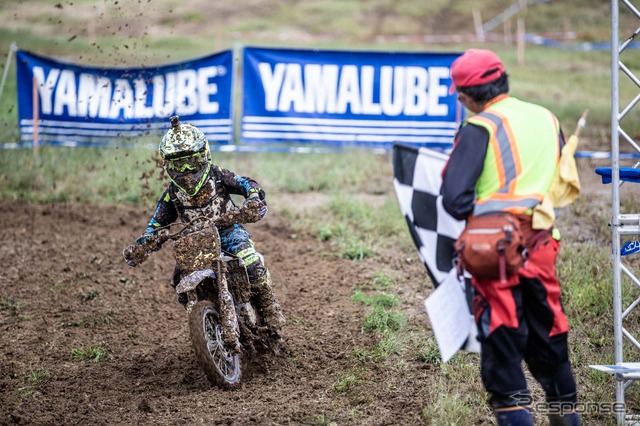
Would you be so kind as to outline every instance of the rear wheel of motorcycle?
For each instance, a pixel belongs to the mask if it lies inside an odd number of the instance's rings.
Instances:
[[[240,358],[238,354],[231,351],[225,346],[222,335],[221,321],[218,313],[210,301],[200,301],[194,307],[189,317],[189,324],[191,341],[199,363],[211,383],[225,389],[232,389],[240,386],[241,372]]]

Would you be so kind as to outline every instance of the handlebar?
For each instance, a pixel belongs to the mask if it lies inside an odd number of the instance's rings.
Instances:
[[[239,210],[231,210],[218,217],[210,218],[203,216],[198,217],[183,226],[178,232],[170,233],[169,230],[172,224],[160,229],[150,236],[140,245],[133,245],[126,248],[123,254],[125,259],[130,266],[136,266],[144,262],[152,252],[158,251],[165,242],[169,240],[179,240],[187,235],[209,227],[226,228],[234,224],[249,223],[254,223],[260,220],[262,216],[260,211],[264,206],[263,202],[259,200],[248,199]]]

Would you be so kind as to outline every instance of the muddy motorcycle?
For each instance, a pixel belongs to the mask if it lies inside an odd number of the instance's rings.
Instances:
[[[164,242],[173,240],[173,251],[176,262],[183,273],[182,278],[176,288],[176,293],[187,295],[186,311],[188,315],[191,342],[199,363],[211,383],[225,389],[239,388],[244,365],[258,354],[278,352],[278,342],[268,331],[264,320],[257,310],[246,269],[240,258],[222,251],[219,230],[237,223],[251,223],[260,220],[259,210],[262,204],[258,201],[251,201],[238,210],[231,211],[218,218],[197,218],[186,224],[178,232],[170,233],[168,228],[162,229],[141,245],[130,247],[133,267],[139,265],[154,251],[158,251]]]

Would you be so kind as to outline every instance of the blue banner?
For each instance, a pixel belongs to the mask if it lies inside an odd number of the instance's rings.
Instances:
[[[66,63],[24,51],[17,51],[17,82],[19,121],[22,142],[30,142],[37,138],[39,143],[63,144],[103,144],[129,140],[150,134],[159,134],[169,128],[169,116],[179,115],[182,122],[194,124],[204,132],[211,143],[227,144],[232,141],[233,133],[232,117],[233,57],[231,50],[189,61],[154,67],[136,68],[110,68],[88,67]],[[38,121],[34,127],[34,114]]]
[[[463,110],[455,96],[449,94],[451,63],[458,57],[458,53],[404,53],[253,48],[244,48],[243,61],[243,112],[241,136],[242,143],[317,143],[343,146],[350,145],[389,147],[398,142],[434,148],[451,148],[456,129],[463,118]]]

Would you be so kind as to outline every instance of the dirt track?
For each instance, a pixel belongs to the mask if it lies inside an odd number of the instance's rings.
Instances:
[[[423,424],[419,413],[429,399],[429,365],[406,358],[403,369],[383,367],[366,373],[364,380],[354,389],[337,393],[332,384],[358,364],[351,355],[354,349],[374,346],[376,337],[360,332],[366,306],[351,300],[354,289],[380,267],[370,261],[355,262],[324,255],[328,248],[315,239],[292,238],[292,231],[273,209],[264,221],[249,228],[273,275],[275,289],[286,315],[286,354],[247,376],[242,390],[226,392],[211,388],[197,365],[190,346],[185,314],[168,285],[173,263],[168,249],[154,255],[141,268],[131,269],[122,261],[121,252],[146,223],[148,213],[128,207],[94,207],[72,204],[36,205],[0,200],[0,221],[3,231],[0,260],[4,266],[0,273],[0,424],[251,424],[326,424],[329,420],[342,424]],[[417,310],[425,290],[425,273],[418,261],[408,264],[399,257],[384,259],[387,266],[403,273],[405,309],[411,324],[427,328],[427,316]],[[100,346],[109,352],[105,361],[77,360],[72,351]]]
[[[361,287],[380,269],[395,279],[402,305],[397,308],[407,316],[408,328],[420,336],[432,336],[426,315],[421,308],[423,299],[431,291],[425,271],[412,248],[410,254],[395,250],[361,261],[344,260],[333,254],[329,243],[293,233],[283,214],[292,204],[299,207],[317,202],[319,194],[289,195],[281,210],[278,198],[272,198],[267,218],[248,227],[272,274],[275,289],[288,321],[285,327],[286,352],[245,376],[242,389],[226,392],[210,387],[191,350],[185,313],[169,285],[173,264],[170,249],[156,253],[139,268],[130,268],[122,261],[122,249],[140,233],[151,212],[131,207],[93,206],[66,203],[36,204],[0,200],[0,263],[0,411],[0,424],[71,425],[157,424],[376,425],[419,425],[432,423],[421,415],[421,409],[437,407],[442,396],[433,390],[448,379],[440,366],[419,361],[411,352],[396,355],[384,362],[359,362],[353,350],[371,350],[380,337],[360,331],[368,307],[352,300],[354,289]],[[558,219],[567,243],[591,241],[607,245],[606,221],[610,188],[599,183],[590,163],[582,163],[583,194],[580,201]],[[458,394],[481,392],[476,363],[467,366],[474,379],[452,383],[451,392]],[[73,352],[99,346],[108,352],[104,362],[76,359]],[[487,407],[477,407],[476,417],[469,424],[494,424]],[[361,380],[339,392],[333,384],[352,372]]]

